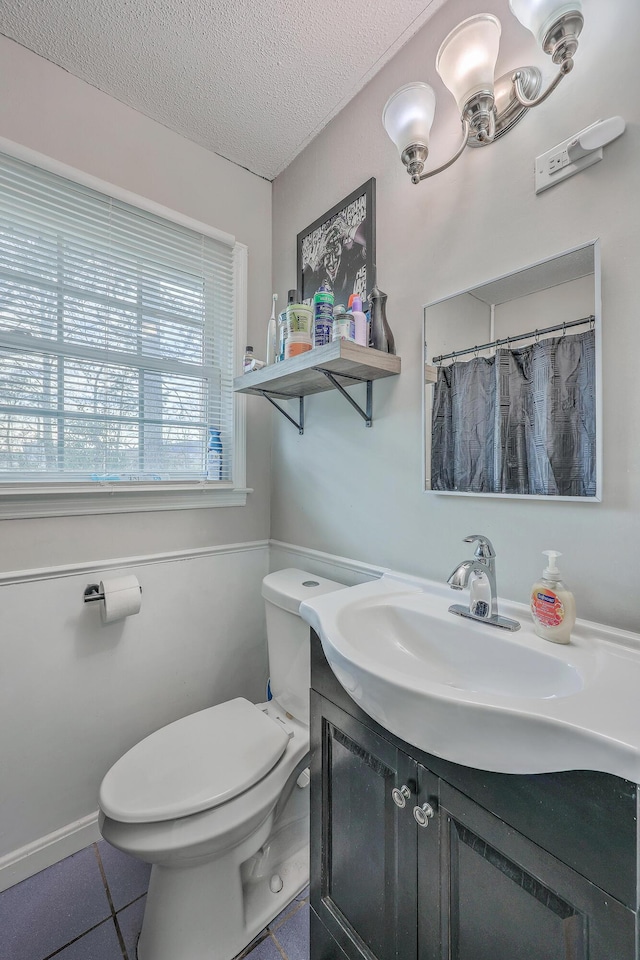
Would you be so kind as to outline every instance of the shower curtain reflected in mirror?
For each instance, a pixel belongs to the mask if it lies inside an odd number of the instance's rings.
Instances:
[[[439,367],[433,394],[431,485],[433,491],[447,491],[581,497],[594,497],[596,488],[595,331],[550,338],[518,349],[499,349],[492,358],[480,357]]]

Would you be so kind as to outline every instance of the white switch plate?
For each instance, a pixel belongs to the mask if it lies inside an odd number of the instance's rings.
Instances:
[[[599,148],[574,162],[570,162],[567,153],[568,145],[576,139],[574,135],[535,159],[535,191],[537,195],[544,191],[586,168],[603,159],[603,149]]]

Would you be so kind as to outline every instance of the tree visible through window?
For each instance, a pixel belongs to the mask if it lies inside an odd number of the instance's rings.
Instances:
[[[232,418],[233,250],[221,243],[10,158],[0,157],[0,480],[74,480],[117,481],[203,479],[206,475],[206,450],[209,428],[220,431],[223,444],[222,479],[231,478]]]

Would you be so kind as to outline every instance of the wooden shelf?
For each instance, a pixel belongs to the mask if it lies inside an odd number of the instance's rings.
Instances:
[[[397,356],[361,346],[345,340],[340,340],[314,349],[298,356],[241,376],[234,379],[234,392],[264,396],[296,427],[301,435],[304,431],[304,397],[336,388],[364,419],[367,427],[372,426],[372,380],[399,375],[402,361]],[[366,383],[367,387],[365,411],[344,389],[360,382]],[[299,402],[299,421],[296,420],[273,399],[297,398]]]
[[[342,340],[316,348],[298,356],[235,378],[233,387],[236,392],[258,395],[262,395],[266,392],[284,397],[299,397],[334,389],[333,384],[321,370],[327,370],[344,386],[352,385],[356,380],[367,381],[400,374],[401,360],[396,356]]]

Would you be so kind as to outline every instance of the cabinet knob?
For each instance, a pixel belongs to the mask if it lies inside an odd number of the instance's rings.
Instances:
[[[409,798],[411,794],[410,790],[404,783],[400,788],[396,787],[392,789],[392,798],[397,807],[402,808],[406,807],[406,802]]]
[[[419,826],[424,828],[428,827],[430,819],[434,818],[434,809],[427,801],[420,806],[415,806],[413,810],[413,816]]]

